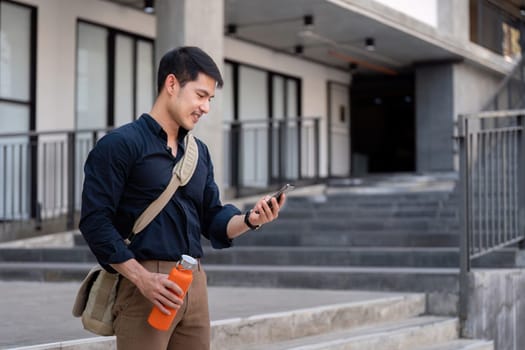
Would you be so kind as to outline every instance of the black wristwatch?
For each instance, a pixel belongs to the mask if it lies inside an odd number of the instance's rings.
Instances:
[[[248,210],[245,215],[244,218],[244,222],[251,230],[255,230],[259,229],[261,225],[252,225],[249,220],[249,217],[252,211],[253,210]]]

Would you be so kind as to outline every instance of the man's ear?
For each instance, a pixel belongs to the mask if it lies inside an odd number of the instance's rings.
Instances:
[[[165,80],[164,87],[169,94],[173,94],[177,91],[179,87],[179,83],[177,79],[174,74],[169,74],[166,78]]]

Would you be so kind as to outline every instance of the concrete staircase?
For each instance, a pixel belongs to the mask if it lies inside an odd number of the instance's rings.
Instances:
[[[415,292],[427,293],[428,298],[428,311],[434,315],[457,315],[459,260],[459,232],[458,201],[453,184],[446,189],[418,186],[418,190],[400,189],[393,191],[387,186],[377,185],[372,192],[359,191],[364,187],[351,187],[330,188],[326,195],[313,197],[291,197],[277,221],[236,240],[234,249],[219,251],[207,251],[204,260],[208,267],[210,284],[217,285],[259,286]],[[474,262],[474,267],[514,267],[517,249],[509,248],[481,258]]]
[[[379,181],[367,186],[331,187],[322,195],[290,197],[278,220],[237,239],[232,249],[215,251],[204,242],[205,254],[204,261],[210,286],[232,286],[345,290],[403,292],[403,307],[391,300],[374,304],[338,305],[314,309],[296,310],[294,315],[260,315],[256,317],[215,322],[212,329],[214,349],[390,349],[438,350],[455,349],[493,349],[492,342],[459,339],[457,313],[459,260],[458,237],[459,231],[458,200],[451,184],[445,188],[423,185],[409,178],[404,188],[392,187],[394,180],[385,185]],[[60,281],[65,280],[80,280],[95,261],[79,235],[75,235],[75,244],[68,248],[0,248],[0,279]],[[509,248],[475,262],[476,266],[513,267],[516,250]],[[366,320],[354,312],[364,313]]]
[[[457,318],[431,316],[426,313],[426,297],[422,293],[347,292],[347,301],[341,301],[342,292],[330,291],[321,292],[312,290],[268,289],[267,295],[271,298],[278,296],[288,299],[294,295],[298,298],[324,295],[334,297],[339,301],[321,301],[318,306],[295,309],[280,312],[268,313],[212,321],[212,350],[334,349],[387,350],[459,349],[494,350],[493,341],[459,339]],[[115,350],[115,341],[113,337],[99,337],[16,348],[16,350],[56,350],[60,349],[79,350]],[[255,293],[260,295],[263,291],[259,290]]]
[[[374,300],[345,304],[340,304],[309,309],[297,310],[291,313],[264,315],[248,319],[217,322],[213,325],[212,332],[213,349],[271,350],[290,349],[350,349],[371,350],[468,349],[490,350],[494,349],[492,341],[464,340],[458,338],[458,320],[454,318],[438,317],[425,315],[425,296],[421,294],[404,294],[393,296],[387,296]]]

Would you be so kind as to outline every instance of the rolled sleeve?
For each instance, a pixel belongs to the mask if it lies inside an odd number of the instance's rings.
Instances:
[[[239,209],[232,205],[227,205],[223,206],[221,210],[216,214],[211,222],[210,229],[210,241],[213,247],[217,249],[227,248],[232,246],[233,240],[228,237],[227,232],[227,226],[232,217],[241,213]]]

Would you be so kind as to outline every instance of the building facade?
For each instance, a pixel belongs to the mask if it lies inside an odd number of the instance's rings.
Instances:
[[[216,177],[228,197],[264,190],[285,181],[307,183],[335,177],[345,178],[377,173],[407,172],[412,173],[457,171],[457,150],[453,138],[458,114],[479,111],[521,56],[521,12],[518,0],[395,0],[305,0],[301,1],[265,0],[155,0],[153,14],[144,12],[144,1],[122,0],[0,0],[0,133],[77,130],[76,141],[86,140],[86,149],[76,148],[76,188],[81,181],[81,161],[91,146],[92,130],[103,130],[130,122],[149,110],[155,97],[156,62],[162,53],[178,45],[196,45],[209,52],[221,66],[226,84],[212,104],[212,112],[199,123],[195,133],[209,144],[215,165]],[[3,148],[0,164],[4,180],[2,208],[31,206],[18,193],[32,193],[34,197],[49,197],[44,191],[63,192],[56,201],[67,203],[67,171],[59,163],[60,146],[41,148],[30,160],[23,148]],[[35,185],[23,180],[37,167],[39,179]],[[39,136],[38,142],[62,136],[54,135]],[[2,144],[12,143],[13,138],[0,137]],[[17,143],[33,137],[18,135]]]

